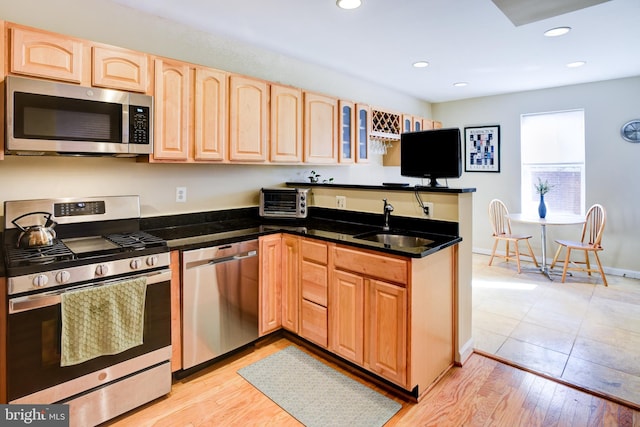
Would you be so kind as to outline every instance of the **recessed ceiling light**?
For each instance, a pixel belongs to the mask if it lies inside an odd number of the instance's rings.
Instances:
[[[566,64],[566,66],[569,68],[575,68],[580,67],[585,65],[587,63],[584,61],[577,61]]]
[[[357,8],[361,6],[361,0],[337,0],[336,2],[337,6],[343,9],[353,9]]]
[[[452,85],[455,87],[464,87],[468,85],[468,83],[466,82],[457,82]]]
[[[566,34],[570,31],[571,31],[571,27],[558,27],[547,30],[544,34],[545,36],[550,37],[555,37],[560,36]]]
[[[430,64],[426,61],[418,61],[414,63],[413,62],[413,67],[418,68],[422,68],[430,66],[428,65]]]

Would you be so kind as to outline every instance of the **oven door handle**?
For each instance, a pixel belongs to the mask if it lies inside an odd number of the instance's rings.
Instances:
[[[147,277],[147,285],[151,285],[164,282],[171,280],[171,269],[165,269],[155,272],[149,273],[106,281],[97,283],[95,282],[54,291],[10,299],[8,308],[9,314],[12,314],[59,304],[61,301],[61,295],[66,292],[108,285],[141,277]]]

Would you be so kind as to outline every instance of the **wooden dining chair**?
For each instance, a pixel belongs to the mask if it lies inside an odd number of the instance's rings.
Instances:
[[[507,217],[509,212],[505,204],[500,199],[493,199],[489,205],[489,216],[493,230],[494,243],[489,265],[490,267],[495,256],[503,258],[507,261],[515,259],[517,265],[518,273],[521,273],[520,256],[522,255],[531,257],[536,267],[539,266],[530,244],[529,239],[533,236],[522,234],[512,234],[510,221]],[[496,254],[497,245],[501,241],[505,241],[506,250],[504,255]],[[525,241],[528,248],[529,253],[520,254],[519,245],[519,241]],[[513,255],[510,249],[510,243],[513,243],[514,251]]]
[[[600,204],[594,204],[588,211],[586,215],[586,220],[583,226],[580,241],[562,240],[554,240],[559,245],[550,267],[554,267],[563,248],[566,248],[566,252],[563,269],[562,282],[565,282],[567,271],[586,271],[590,277],[592,272],[600,272],[605,286],[609,286],[598,255],[599,251],[603,250],[601,243],[606,222],[606,211]],[[584,251],[585,259],[584,261],[571,260],[571,254],[572,250]],[[591,267],[589,255],[590,253],[594,254],[598,269]],[[570,263],[574,267],[569,267]]]

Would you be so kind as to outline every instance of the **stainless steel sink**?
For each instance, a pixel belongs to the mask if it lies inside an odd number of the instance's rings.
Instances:
[[[389,246],[413,248],[417,247],[430,246],[434,241],[426,238],[409,234],[399,234],[392,232],[385,232],[375,231],[354,236],[354,238],[364,240],[382,243]]]

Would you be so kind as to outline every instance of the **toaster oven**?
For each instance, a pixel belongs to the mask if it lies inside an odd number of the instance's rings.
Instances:
[[[260,200],[259,213],[261,217],[280,218],[307,218],[308,198],[309,188],[262,188],[260,192]]]

